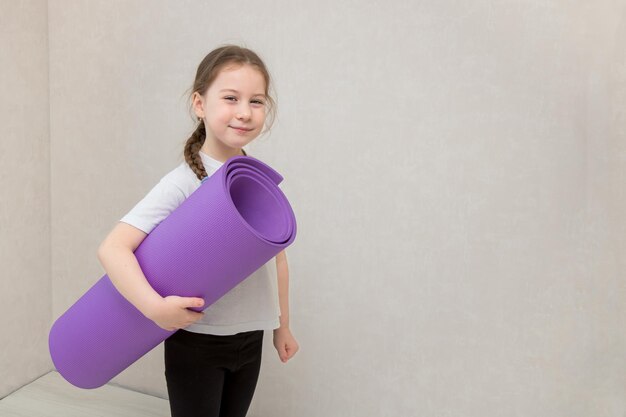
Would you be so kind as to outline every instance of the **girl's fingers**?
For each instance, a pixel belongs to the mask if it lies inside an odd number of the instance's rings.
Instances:
[[[288,357],[288,356],[285,344],[281,344],[280,346],[279,344],[279,355],[280,359],[284,362]]]
[[[293,346],[289,345],[286,348],[289,358],[293,357],[298,350],[299,349],[298,346],[294,345]]]

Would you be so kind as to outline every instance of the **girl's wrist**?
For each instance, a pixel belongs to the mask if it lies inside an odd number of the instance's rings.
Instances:
[[[289,328],[289,318],[281,315],[280,317],[279,315],[279,321],[280,327],[278,328]]]
[[[144,300],[141,306],[143,308],[139,309],[146,318],[152,319],[155,313],[159,311],[161,305],[164,299],[164,298],[157,294],[151,296]]]

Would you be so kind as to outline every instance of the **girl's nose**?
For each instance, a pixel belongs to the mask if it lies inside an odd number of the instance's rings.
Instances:
[[[250,117],[250,112],[248,108],[246,107],[242,107],[244,108],[240,108],[238,113],[237,116],[238,119],[245,119]]]

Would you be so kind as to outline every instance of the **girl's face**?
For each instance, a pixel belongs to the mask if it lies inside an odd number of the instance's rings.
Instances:
[[[206,141],[212,141],[219,149],[225,147],[238,150],[252,141],[261,131],[264,125],[266,114],[265,82],[261,73],[253,67],[248,65],[238,65],[224,67],[202,97],[194,92],[194,102],[193,106],[197,116],[204,119],[206,131]]]

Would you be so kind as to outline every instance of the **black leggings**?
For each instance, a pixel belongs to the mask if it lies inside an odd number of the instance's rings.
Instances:
[[[262,350],[263,330],[250,331],[227,336],[222,336],[197,333],[180,329],[164,341],[165,373],[171,413],[171,417],[245,417],[255,390],[260,370]]]

